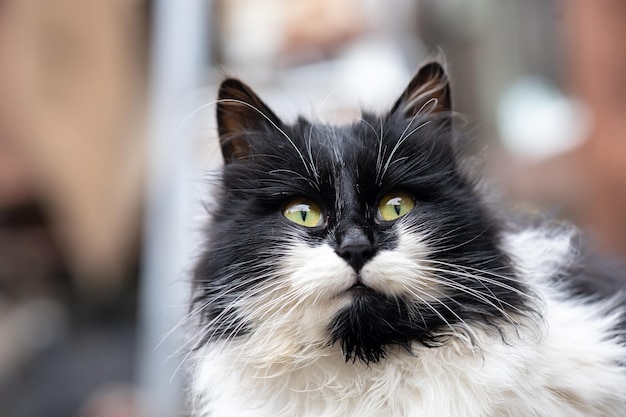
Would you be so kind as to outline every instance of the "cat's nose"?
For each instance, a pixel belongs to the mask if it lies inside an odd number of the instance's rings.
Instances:
[[[372,258],[375,254],[376,250],[364,232],[359,229],[351,229],[343,237],[339,246],[336,252],[341,257],[358,273],[366,262]]]

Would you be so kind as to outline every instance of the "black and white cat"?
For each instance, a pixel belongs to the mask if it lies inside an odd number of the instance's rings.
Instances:
[[[195,270],[193,314],[200,318],[194,341],[191,389],[195,415],[217,417],[340,417],[520,417],[626,416],[626,343],[622,305],[615,285],[596,295],[588,291],[610,282],[585,270],[579,259],[577,231],[564,225],[519,226],[498,219],[486,207],[455,149],[449,83],[443,67],[435,61],[423,66],[389,112],[381,116],[367,113],[350,125],[337,127],[301,120],[286,125],[242,82],[227,78],[220,87],[217,114],[220,142],[225,163],[215,208],[208,231],[208,243]]]

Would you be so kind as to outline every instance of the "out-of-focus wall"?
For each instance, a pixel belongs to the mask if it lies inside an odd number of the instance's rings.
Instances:
[[[0,414],[5,417],[103,415],[133,408],[130,385],[133,375],[135,291],[146,150],[143,131],[147,48],[147,3],[143,1],[51,0],[0,1]]]
[[[144,89],[144,63],[146,55],[142,2],[62,0],[26,0],[17,2],[4,2],[0,11],[1,24],[0,47],[0,142],[11,151],[28,180],[29,198],[40,201],[50,219],[61,249],[79,284],[85,287],[96,286],[100,291],[115,282],[137,250],[133,245],[138,236],[138,217],[143,195],[141,186],[145,145],[141,133],[143,112],[140,106]]]
[[[566,72],[571,90],[587,104],[593,116],[593,126],[589,134],[587,142],[576,155],[578,165],[584,174],[584,181],[579,185],[584,188],[581,201],[583,223],[592,231],[602,248],[626,259],[626,162],[626,49],[623,42],[626,37],[626,3],[602,0],[595,2],[574,1],[565,3],[566,19],[565,37],[567,48]]]

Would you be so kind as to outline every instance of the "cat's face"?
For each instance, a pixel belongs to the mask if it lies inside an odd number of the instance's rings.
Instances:
[[[209,231],[209,245],[195,271],[196,306],[203,309],[205,340],[249,338],[255,349],[298,355],[305,351],[341,348],[346,359],[377,362],[387,354],[389,346],[438,345],[452,337],[469,335],[473,323],[492,324],[508,320],[524,302],[506,256],[498,248],[498,231],[490,221],[478,196],[460,171],[452,144],[449,86],[443,67],[433,62],[422,68],[388,114],[380,116],[366,114],[349,126],[335,127],[312,123],[302,119],[292,125],[285,125],[255,94],[238,80],[227,80],[221,85],[218,112],[219,131],[225,163],[221,192]]]

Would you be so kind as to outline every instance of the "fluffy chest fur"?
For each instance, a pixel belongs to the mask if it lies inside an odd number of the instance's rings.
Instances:
[[[510,250],[526,255],[517,257],[517,266],[538,291],[535,296],[541,305],[541,319],[535,322],[529,321],[507,329],[505,335],[486,326],[475,327],[471,339],[450,330],[451,335],[444,345],[434,348],[413,345],[411,355],[401,348],[389,353],[387,359],[375,364],[346,362],[338,346],[316,347],[290,345],[278,329],[267,329],[272,334],[260,336],[266,341],[261,345],[251,336],[234,343],[227,341],[209,345],[199,350],[194,360],[192,389],[198,414],[210,416],[373,416],[493,417],[506,416],[622,416],[626,405],[626,371],[620,361],[626,357],[626,348],[615,332],[620,320],[619,314],[604,304],[563,298],[564,290],[550,279],[572,259],[571,233],[563,231],[559,235],[536,229],[508,236]],[[303,323],[302,333],[308,333],[312,328]]]
[[[333,127],[300,120],[291,126],[283,123],[247,86],[233,79],[222,83],[218,108],[219,133],[225,163],[206,246],[194,273],[194,300],[190,316],[199,319],[191,340],[189,358],[194,414],[201,416],[303,416],[381,417],[622,416],[626,414],[626,350],[623,313],[617,297],[571,291],[576,282],[594,283],[598,278],[579,269],[572,231],[558,227],[522,227],[504,223],[493,216],[463,168],[462,158],[455,150],[448,81],[440,64],[424,65],[387,115],[366,114],[349,126]]]

